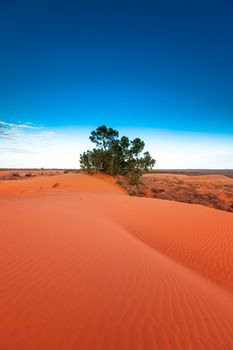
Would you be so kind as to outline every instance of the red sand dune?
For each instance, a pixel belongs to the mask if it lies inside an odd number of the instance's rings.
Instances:
[[[104,193],[102,192],[120,193],[124,193],[119,187],[111,185],[112,178],[102,176],[103,180],[101,181],[97,177],[91,176],[87,176],[80,174],[61,174],[63,175],[45,176],[38,176],[23,180],[6,180],[0,181],[0,194],[17,194],[43,194],[47,191],[55,188],[58,189],[68,189],[84,191],[91,192],[97,192]]]
[[[83,175],[71,174],[0,183],[0,203],[1,207],[0,226],[1,243],[0,258],[0,349],[9,350],[75,350],[79,349],[102,350],[140,349],[203,350],[210,349],[233,350],[233,253],[233,214],[199,206],[152,199],[129,197],[118,188],[100,179]]]

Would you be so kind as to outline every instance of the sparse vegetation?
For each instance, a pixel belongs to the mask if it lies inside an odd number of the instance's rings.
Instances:
[[[23,178],[19,175],[21,174],[15,173],[11,173],[11,174],[3,176],[0,178],[2,180],[18,180]]]
[[[147,195],[147,191],[145,186],[142,181],[139,184],[135,185],[130,184],[129,180],[125,177],[122,177],[117,179],[116,183],[119,185],[131,196],[146,197]]]
[[[174,176],[169,177],[157,174],[156,176],[146,175],[142,178],[142,182],[147,190],[147,197],[170,200],[193,204],[198,204],[207,206],[226,211],[233,212],[233,206],[232,202],[233,194],[233,184],[222,185],[218,183],[210,182],[203,182],[192,180],[194,179],[189,180],[189,177],[184,178],[180,179]]]
[[[20,174],[16,173],[12,173],[12,175],[11,176],[16,178],[20,178]]]
[[[165,192],[165,189],[161,188],[158,188],[154,187],[153,189],[152,187],[152,192],[155,193],[160,193]]]

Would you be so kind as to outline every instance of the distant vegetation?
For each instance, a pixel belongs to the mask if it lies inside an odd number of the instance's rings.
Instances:
[[[135,185],[139,184],[142,174],[151,170],[155,164],[155,160],[150,156],[149,152],[143,152],[145,144],[140,138],[136,138],[130,142],[129,137],[123,136],[120,139],[118,131],[105,126],[101,126],[91,132],[90,140],[97,146],[91,150],[88,150],[80,155],[80,165],[83,170],[88,173],[97,172],[101,172],[112,176],[121,175],[126,176],[131,184]]]
[[[209,179],[205,180],[204,177],[201,181],[198,175],[194,177],[178,175],[177,174],[168,176],[165,174],[160,174],[154,175],[148,174],[143,177],[141,186],[143,186],[147,197],[183,202],[193,204],[199,204],[226,211],[233,212],[233,183],[230,178],[224,182],[224,178],[220,181],[213,180]],[[137,190],[136,195],[140,195]],[[188,174],[186,170],[185,175]]]

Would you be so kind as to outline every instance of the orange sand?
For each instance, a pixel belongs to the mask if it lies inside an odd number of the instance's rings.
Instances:
[[[97,177],[91,176],[87,176],[79,174],[60,174],[62,175],[48,176],[38,176],[27,179],[21,180],[6,180],[0,181],[0,194],[17,194],[15,195],[32,193],[37,194],[44,194],[52,189],[68,189],[84,191],[91,192],[99,192],[101,193],[109,191],[115,193],[123,193],[120,187],[114,186],[110,183],[109,184],[110,180],[108,176],[106,176],[106,181],[101,181]],[[105,180],[104,176],[101,177]],[[113,182],[112,177],[111,180]]]
[[[84,175],[67,174],[50,177],[40,177],[24,180],[0,182],[0,204],[1,208],[0,225],[1,244],[0,257],[0,349],[9,350],[110,350],[144,349],[173,350],[233,350],[233,214],[200,206],[153,199],[130,197],[126,195],[117,187],[100,179]]]

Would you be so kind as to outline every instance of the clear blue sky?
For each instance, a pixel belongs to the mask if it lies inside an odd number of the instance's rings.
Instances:
[[[52,129],[61,128],[97,127],[100,123],[119,128],[134,128],[147,129],[148,134],[153,135],[153,131],[157,129],[180,133],[205,133],[228,138],[233,138],[233,0],[227,0],[140,0],[75,0],[50,0],[16,1],[0,1],[0,120],[9,123],[32,123]],[[226,149],[225,156],[233,152]]]
[[[0,116],[10,123],[20,120],[54,126],[61,125],[95,125],[106,123],[117,126],[136,126],[183,130],[233,133],[233,0],[163,0],[157,1],[101,0],[23,1],[0,1],[0,40],[1,44],[0,67]]]

